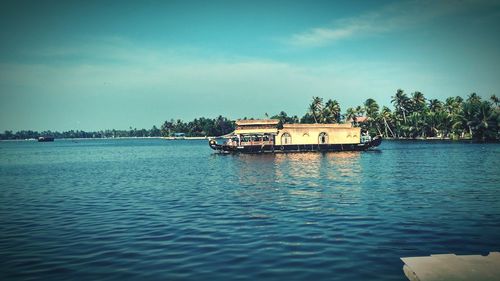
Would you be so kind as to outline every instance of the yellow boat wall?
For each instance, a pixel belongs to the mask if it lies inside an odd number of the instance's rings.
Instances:
[[[279,130],[278,134],[275,141],[276,145],[303,144],[322,144],[320,134],[326,133],[325,144],[360,144],[361,129],[358,127],[352,127],[351,124],[284,124],[283,129]]]

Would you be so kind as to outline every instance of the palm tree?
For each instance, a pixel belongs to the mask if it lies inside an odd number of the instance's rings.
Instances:
[[[436,112],[442,109],[442,102],[437,99],[433,99],[429,100],[429,108],[431,112]]]
[[[375,120],[379,110],[379,106],[375,100],[371,98],[368,98],[364,103],[364,108],[367,115],[369,117]]]
[[[310,104],[308,109],[309,113],[313,116],[314,122],[314,123],[318,123],[316,115],[317,115],[316,112],[316,106],[315,108],[314,104]]]
[[[494,94],[490,96],[490,99],[495,106],[496,107],[498,107],[499,102],[499,98],[495,95]]]
[[[351,107],[350,107],[346,110],[345,119],[346,120],[351,120],[351,122],[355,122],[356,120],[357,115],[356,110]]]
[[[409,99],[402,89],[398,89],[395,95],[391,97],[391,103],[393,103],[396,109],[396,112],[402,114],[404,122],[405,123],[407,123],[406,117],[406,113],[408,112]]]
[[[476,138],[482,139],[483,141],[492,137],[490,136],[495,135],[495,139],[498,131],[498,120],[494,110],[492,108],[490,102],[484,101],[479,104],[475,118],[475,124]]]
[[[470,96],[467,100],[468,101],[464,103],[463,102],[461,119],[462,123],[468,130],[470,137],[473,137],[473,127],[479,122],[476,120],[476,116],[478,109],[479,103],[475,102],[478,101],[473,97],[472,96],[472,100]]]
[[[429,109],[426,113],[425,120],[426,118],[426,123],[428,127],[429,136],[435,136],[446,137],[451,129],[451,116],[444,108],[442,104],[439,100],[435,99],[431,99],[429,102]]]
[[[411,136],[413,138],[417,137],[420,134],[421,137],[425,137],[424,130],[424,119],[422,118],[422,114],[419,112],[412,112],[408,117],[410,125],[408,129]]]
[[[468,97],[466,101],[472,103],[476,103],[480,102],[481,98],[474,92],[472,93],[471,93]]]
[[[377,134],[381,135],[382,134],[380,128],[378,120],[379,110],[379,106],[375,100],[371,98],[368,98],[364,103],[364,111],[365,111],[368,118],[368,125],[367,123],[368,128],[367,129],[371,131],[371,134],[375,133],[373,131],[373,130],[375,126],[377,130]]]
[[[498,109],[492,107],[491,103],[487,101],[480,101],[480,97],[475,97],[471,95],[463,105],[463,122],[467,125],[469,132],[470,136],[475,139],[479,139],[483,140],[490,139],[497,139],[498,137],[499,113]]]
[[[426,103],[426,99],[422,93],[418,91],[412,93],[412,100],[411,98],[412,108],[413,112],[420,112],[424,110]]]
[[[327,123],[336,123],[340,122],[340,113],[341,111],[340,106],[337,100],[332,100],[330,99],[326,102],[325,107],[323,113],[324,121]]]
[[[444,108],[447,112],[451,114],[453,111],[454,106],[455,102],[455,99],[452,97],[448,97],[445,101]]]
[[[271,117],[271,119],[278,119],[279,121],[279,127],[282,128],[282,125],[288,123],[294,123],[292,117],[289,117],[285,111],[281,111],[280,113]]]
[[[391,111],[388,107],[384,106],[383,106],[378,119],[382,121],[384,126],[385,134],[386,137],[389,137],[388,131],[390,132],[393,138],[396,138],[396,136],[390,126],[389,123],[390,121],[392,124],[392,119],[393,119]]]
[[[172,118],[170,121],[166,121],[162,124],[161,129],[162,135],[167,137],[171,135],[171,133],[175,125],[174,122],[175,122]]]
[[[444,110],[448,115],[449,122],[447,127],[444,129],[448,132],[451,132],[454,137],[459,135],[464,136],[464,130],[466,126],[463,116],[463,99],[459,96],[454,97],[450,97],[446,99],[444,106]]]
[[[365,108],[361,106],[357,106],[355,109],[357,116],[363,116],[365,113]]]
[[[314,97],[313,95],[313,98],[312,102],[309,107],[309,111],[313,116],[316,124],[321,118],[321,113],[323,106],[322,101],[323,103],[323,99],[319,97]]]

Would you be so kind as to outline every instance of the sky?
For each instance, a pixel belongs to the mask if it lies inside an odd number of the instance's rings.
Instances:
[[[273,115],[283,110],[290,115],[303,116],[313,96],[339,100],[342,110],[362,104],[367,98],[374,98],[379,104],[388,106],[397,89],[402,89],[408,94],[419,90],[428,98],[445,99],[450,96],[466,96],[474,92],[486,99],[493,94],[500,94],[500,1],[484,0],[384,1],[195,1],[66,1],[0,1],[0,130],[91,130],[159,127],[164,121],[172,118],[188,121],[198,117],[214,117],[221,115],[233,119],[248,117],[263,118],[266,113]]]

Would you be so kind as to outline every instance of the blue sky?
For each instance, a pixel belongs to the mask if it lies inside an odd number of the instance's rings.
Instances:
[[[341,103],[342,109],[360,104],[368,98],[374,98],[382,105],[389,105],[390,98],[400,87],[407,92],[420,91],[428,98],[444,99],[449,96],[466,95],[475,92],[486,98],[500,90],[500,1],[480,0],[449,1],[10,1],[1,1],[0,9],[0,130],[67,130],[72,129],[95,130],[110,128],[124,129],[130,127],[149,128],[171,118],[189,120],[200,116],[211,117],[222,115],[234,119],[246,116],[259,117],[284,110],[290,115],[303,115],[312,96],[336,99]]]

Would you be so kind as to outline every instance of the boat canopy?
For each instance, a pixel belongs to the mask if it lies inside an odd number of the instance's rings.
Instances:
[[[279,122],[279,120],[275,119],[259,119],[255,120],[237,120],[236,123],[237,126],[261,126],[272,125],[277,126]]]
[[[278,129],[276,128],[254,128],[252,129],[236,129],[234,132],[234,134],[272,134],[277,135],[278,133]]]
[[[275,119],[262,119],[258,120],[240,120],[236,121],[236,129],[233,134],[274,134],[274,135],[278,134],[278,128],[279,120]]]

